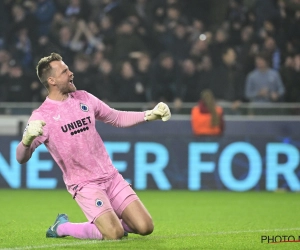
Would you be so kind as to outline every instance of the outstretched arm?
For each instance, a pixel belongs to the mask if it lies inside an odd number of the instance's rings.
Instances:
[[[145,122],[144,118],[145,114],[145,112],[139,112],[125,111],[121,111],[110,108],[109,109],[105,109],[105,111],[102,110],[101,115],[96,116],[96,119],[112,125],[112,126],[119,127],[128,127],[133,126],[140,123]]]
[[[119,127],[129,127],[146,121],[161,120],[166,121],[170,119],[171,115],[169,107],[165,103],[161,103],[157,104],[153,110],[148,110],[144,112],[121,111],[113,109],[103,102],[97,98],[90,94],[90,96],[95,106],[95,118],[104,122],[104,123],[108,123],[114,126]]]

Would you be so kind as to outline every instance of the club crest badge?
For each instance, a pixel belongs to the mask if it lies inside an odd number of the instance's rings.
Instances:
[[[99,199],[96,199],[95,204],[97,207],[102,207],[104,203],[102,203],[104,202]]]
[[[89,110],[88,106],[82,103],[80,103],[80,107],[82,111],[87,112]]]

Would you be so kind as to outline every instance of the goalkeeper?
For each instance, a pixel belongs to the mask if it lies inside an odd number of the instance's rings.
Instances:
[[[167,105],[161,102],[154,109],[143,112],[133,112],[119,111],[111,108],[91,94],[85,91],[77,91],[73,81],[74,76],[59,54],[51,53],[51,55],[40,60],[37,66],[37,74],[41,82],[45,85],[49,92],[46,99],[37,110],[33,111],[23,135],[22,139],[17,148],[17,161],[22,164],[29,160],[33,152],[40,144],[44,143],[51,155],[61,169],[64,181],[68,191],[78,204],[87,218],[88,222],[82,223],[70,223],[67,214],[59,214],[53,224],[46,232],[46,237],[57,238],[67,236],[83,239],[97,239],[101,240],[120,239],[129,232],[144,235],[151,234],[154,228],[151,216],[129,184],[123,178],[113,165],[105,148],[104,144],[95,127],[96,119],[117,127],[129,127],[146,121],[161,120],[166,121],[170,119],[171,114]]]

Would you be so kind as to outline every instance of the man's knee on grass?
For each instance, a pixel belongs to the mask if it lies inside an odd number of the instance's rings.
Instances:
[[[105,213],[105,214],[97,218],[94,223],[102,235],[104,241],[105,240],[114,240],[121,239],[124,235],[124,230],[119,220],[116,215],[110,212],[109,213]]]
[[[148,235],[152,233],[154,229],[154,225],[152,220],[150,217],[149,219],[141,221],[138,222],[138,225],[136,225],[136,230],[137,234],[144,235],[142,236]]]
[[[103,231],[105,232],[102,232],[103,240],[116,240],[121,239],[124,235],[124,229],[121,227],[114,227],[110,228],[106,228],[108,229]]]

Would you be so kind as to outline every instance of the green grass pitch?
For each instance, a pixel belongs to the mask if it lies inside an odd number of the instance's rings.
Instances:
[[[223,249],[300,249],[300,242],[290,242],[274,244],[261,243],[261,236],[295,236],[297,241],[300,234],[300,200],[299,193],[244,192],[246,193],[207,191],[192,192],[186,191],[146,191],[138,192],[139,196],[152,215],[155,225],[154,233],[145,237],[131,234],[123,240],[115,241],[80,240],[69,237],[58,239],[49,239],[44,237],[47,229],[55,220],[57,213],[67,213],[72,222],[82,222],[86,220],[83,214],[66,190],[0,190],[0,250],[11,249],[126,249]]]

